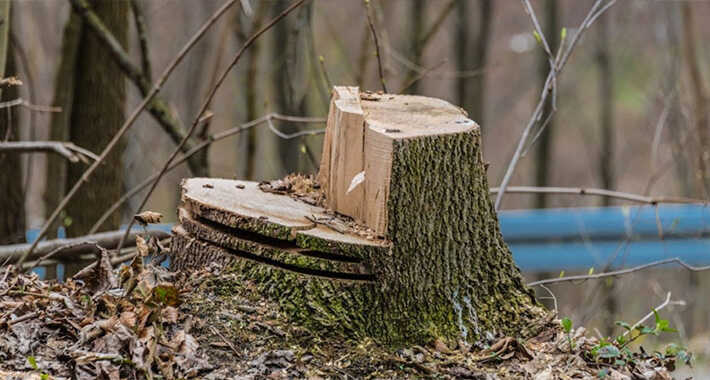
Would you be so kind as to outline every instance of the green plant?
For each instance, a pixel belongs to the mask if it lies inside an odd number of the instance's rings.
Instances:
[[[571,333],[573,325],[571,319],[566,317],[561,320],[561,324],[564,331],[566,333],[569,345],[569,350],[570,352],[574,349]]]
[[[640,338],[649,335],[658,336],[662,333],[675,333],[678,331],[672,328],[668,320],[661,318],[657,311],[652,309],[655,320],[655,326],[650,327],[639,324],[633,326],[623,321],[617,321],[615,324],[626,330],[623,334],[619,335],[614,338],[604,338],[600,339],[599,343],[590,350],[590,354],[596,361],[603,360],[611,364],[618,366],[622,366],[631,363],[635,363],[634,353],[629,349],[629,345]],[[690,360],[690,356],[685,349],[676,345],[667,347],[666,354],[657,353],[662,360],[668,357],[675,357],[688,364]]]

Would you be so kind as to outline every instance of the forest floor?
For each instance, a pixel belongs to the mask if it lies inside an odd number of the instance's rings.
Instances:
[[[566,334],[557,320],[550,316],[540,334],[532,338],[506,337],[498,339],[481,350],[462,343],[453,348],[440,341],[393,351],[370,340],[353,341],[331,336],[326,332],[311,332],[288,321],[275,302],[262,298],[252,283],[235,281],[235,276],[210,267],[194,273],[174,273],[154,264],[143,264],[141,258],[117,269],[111,268],[108,253],[104,252],[97,264],[63,283],[40,281],[35,274],[24,275],[7,266],[0,270],[0,376],[4,379],[181,379],[185,378],[224,379],[339,378],[347,379],[376,378],[564,379],[671,379],[677,357],[638,350],[630,360],[606,359],[598,355],[593,359],[589,353],[600,342],[580,328]]]

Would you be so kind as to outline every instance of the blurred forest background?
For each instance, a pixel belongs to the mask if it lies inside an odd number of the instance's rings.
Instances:
[[[557,113],[516,170],[511,185],[596,187],[649,195],[669,195],[708,199],[710,180],[704,169],[710,158],[710,50],[707,43],[710,32],[710,1],[620,0],[586,31],[558,82]],[[2,92],[3,101],[21,98],[33,104],[61,107],[63,112],[35,112],[26,107],[0,109],[0,133],[14,140],[67,140],[98,154],[169,61],[223,1],[161,0],[90,1],[91,5],[143,76],[128,78],[69,1],[57,0],[12,0],[6,74],[18,76],[25,84]],[[520,1],[466,0],[370,0],[370,11],[379,34],[385,80],[389,91],[440,97],[464,108],[483,130],[490,186],[498,186],[537,100],[550,66],[534,35],[531,21]],[[207,136],[274,112],[294,116],[324,117],[328,111],[329,85],[357,85],[364,90],[381,90],[377,59],[363,1],[312,0],[260,38],[230,75],[209,109],[214,115],[187,145],[194,146]],[[114,153],[83,188],[61,218],[69,236],[85,235],[106,209],[122,195],[158,170],[177,144],[220,72],[253,31],[288,5],[286,0],[245,0],[230,10],[187,56],[159,94],[164,107],[143,113],[123,140],[120,152]],[[315,173],[320,157],[322,134],[282,140],[264,124],[218,142],[168,174],[160,183],[145,208],[163,213],[168,222],[174,221],[180,179],[197,176],[268,180],[293,172]],[[26,228],[39,228],[87,166],[69,163],[55,154],[0,155],[0,244],[22,242]],[[573,34],[594,0],[534,0],[532,4],[554,51],[564,33]],[[591,197],[513,194],[506,196],[503,209],[610,205],[617,202]],[[656,276],[626,277],[618,289],[631,295],[654,288],[663,276],[663,290],[673,288],[685,299],[702,297],[702,292],[688,294],[685,272],[664,271]],[[559,296],[561,310],[584,315],[580,302],[597,288],[587,283]],[[129,220],[145,193],[138,193],[103,224],[100,230],[113,230]],[[630,320],[645,313],[660,298],[648,299],[631,297],[624,310]],[[694,309],[695,327],[688,327],[688,337],[707,335],[708,307]],[[274,127],[285,133],[324,128],[323,124],[274,121]],[[708,287],[704,278],[695,278],[697,288]],[[686,312],[681,323],[691,326]]]

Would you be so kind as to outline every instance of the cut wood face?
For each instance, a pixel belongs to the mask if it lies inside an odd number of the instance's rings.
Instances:
[[[329,208],[353,218],[369,227],[382,237],[387,235],[387,201],[389,197],[393,151],[395,142],[431,136],[472,133],[480,127],[468,118],[464,110],[443,100],[421,96],[363,93],[356,87],[345,87],[335,86],[333,93],[324,142],[323,155],[318,179],[326,192],[326,201]],[[442,159],[447,159],[444,153]]]

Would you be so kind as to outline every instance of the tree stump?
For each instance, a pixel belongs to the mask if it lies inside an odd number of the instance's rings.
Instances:
[[[310,328],[355,337],[371,337],[390,345],[424,343],[438,337],[471,342],[507,334],[518,335],[545,313],[525,284],[500,233],[497,217],[489,198],[485,164],[482,159],[480,129],[461,109],[444,101],[420,96],[362,93],[355,87],[335,87],[329,113],[319,180],[326,207],[309,204],[295,196],[262,191],[258,183],[223,179],[194,178],[183,181],[179,224],[174,228],[172,266],[177,269],[197,268],[215,262],[229,267],[238,278],[254,281],[262,295],[276,299],[290,318]]]

